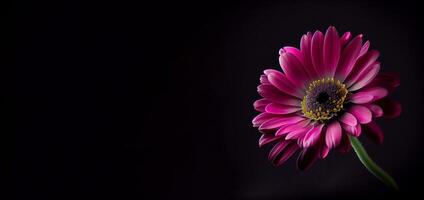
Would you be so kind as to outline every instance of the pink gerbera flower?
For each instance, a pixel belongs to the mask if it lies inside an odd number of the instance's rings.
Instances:
[[[393,74],[379,74],[380,63],[377,59],[380,54],[375,50],[369,50],[371,44],[367,41],[363,44],[363,36],[359,35],[352,38],[351,32],[346,32],[340,37],[335,27],[329,27],[324,35],[319,30],[313,34],[309,32],[301,37],[300,49],[288,46],[279,50],[279,61],[282,71],[271,69],[266,69],[261,77],[258,92],[263,98],[254,102],[254,108],[261,113],[253,119],[252,123],[262,134],[259,140],[259,147],[272,142],[275,143],[269,154],[269,159],[276,165],[280,165],[297,152],[300,152],[297,164],[299,169],[303,170],[307,169],[319,158],[325,158],[331,150],[336,148],[342,152],[348,152],[351,148],[352,138],[359,137],[363,132],[377,143],[383,142],[383,134],[380,128],[373,120],[380,117],[392,118],[398,116],[402,110],[399,103],[386,97],[400,84],[397,76]]]

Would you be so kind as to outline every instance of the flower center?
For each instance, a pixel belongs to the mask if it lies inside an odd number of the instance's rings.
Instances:
[[[325,92],[321,92],[321,94],[320,92],[317,98],[317,102],[321,104],[326,103],[329,99],[330,96]]]
[[[303,114],[310,119],[323,122],[323,121],[328,120],[337,115],[343,108],[344,103],[348,93],[348,91],[345,86],[340,81],[333,78],[325,78],[317,80],[310,83],[307,89],[306,94],[303,98],[301,105]]]

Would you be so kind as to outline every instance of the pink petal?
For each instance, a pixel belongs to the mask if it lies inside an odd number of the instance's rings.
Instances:
[[[277,103],[287,105],[300,105],[300,100],[294,98],[294,97],[287,95],[280,91],[278,89],[271,85],[259,85],[257,89],[258,89],[259,96],[260,95],[264,98],[275,103]]]
[[[309,77],[313,78],[313,79],[317,77],[317,72],[316,72],[314,67],[313,67],[311,55],[311,45],[312,35],[309,31],[307,34],[302,36],[300,47],[301,47],[301,52],[303,56],[303,64],[307,73],[309,74]]]
[[[279,99],[279,101],[275,101],[274,103],[290,106],[299,107],[301,106],[301,101],[300,101],[297,99],[288,96],[284,96],[284,97]]]
[[[372,118],[372,114],[370,110],[367,107],[359,105],[353,105],[349,110],[350,113],[354,115],[358,122],[362,124],[366,124],[370,122],[371,122]]]
[[[393,118],[398,117],[401,113],[402,110],[401,105],[398,101],[394,101],[394,100],[388,98],[384,98],[376,102],[377,105],[380,106],[383,110],[383,117],[389,118]]]
[[[274,159],[274,161],[273,163],[277,166],[281,165],[291,157],[296,151],[300,149],[297,145],[296,143],[291,143],[290,145],[286,147],[284,151],[280,154],[279,158]]]
[[[277,97],[284,96],[284,94],[278,90],[278,89],[271,85],[262,84],[257,87],[258,94],[265,98],[270,99],[279,98]]]
[[[258,115],[252,120],[252,124],[254,125],[254,127],[260,126],[259,125],[268,120],[273,119],[278,117],[277,115],[266,113],[262,113]]]
[[[325,139],[327,147],[332,148],[337,147],[339,144],[341,140],[342,134],[342,130],[340,125],[338,121],[334,121],[327,126],[326,134],[326,138]]]
[[[362,104],[372,102],[380,99],[388,95],[388,91],[384,88],[380,87],[372,87],[374,88],[370,88],[364,89],[359,92],[354,94],[350,97],[350,101],[357,104]]]
[[[276,136],[273,134],[262,134],[259,140],[259,147],[263,147],[262,146],[272,142],[283,138],[283,136]]]
[[[322,159],[326,158],[329,153],[330,149],[331,148],[329,148],[325,145],[324,145],[321,147],[320,156]]]
[[[261,112],[265,112],[265,107],[270,103],[272,103],[269,100],[265,99],[260,99],[258,100],[253,103],[254,109]]]
[[[370,94],[364,93],[359,92],[361,93],[356,93],[351,96],[350,98],[350,102],[358,104],[362,104],[371,102],[373,100],[374,96]]]
[[[309,126],[306,127],[298,129],[288,132],[288,133],[285,138],[288,139],[297,139],[301,141],[304,140],[300,138],[304,138],[305,134],[312,128]]]
[[[269,74],[274,73],[278,74],[283,75],[283,73],[277,70],[273,69],[267,69],[263,71],[264,74],[268,76]]]
[[[293,54],[289,53],[284,53],[279,56],[280,65],[286,74],[287,79],[291,81],[294,85],[300,87],[304,87],[306,81],[309,80],[308,74],[304,71],[304,68],[302,64]]]
[[[362,47],[359,54],[359,57],[363,56],[368,50],[370,46],[370,42],[368,41],[366,41]]]
[[[369,88],[361,90],[359,93],[368,94],[373,96],[373,101],[375,101],[383,98],[387,96],[388,94],[388,90],[384,88],[380,87],[372,87],[374,88]]]
[[[338,34],[336,29],[332,26],[330,26],[327,30],[327,31],[324,38],[324,46],[323,51],[324,49],[323,58],[323,63],[325,68],[325,72],[323,72],[331,77],[333,77],[339,60],[340,54],[340,43]]]
[[[309,169],[316,161],[319,156],[319,151],[316,149],[310,148],[306,148],[308,149],[303,149],[299,156],[297,161],[297,165],[298,169],[303,171]]]
[[[312,128],[308,131],[303,139],[303,147],[306,148],[313,146],[319,140],[322,129],[324,125],[323,123]]]
[[[310,122],[310,120],[309,120],[305,118],[305,119],[296,123],[291,124],[281,128],[274,134],[277,135],[283,135],[293,131],[301,129],[307,126]]]
[[[276,114],[288,114],[293,113],[297,111],[299,111],[302,109],[299,107],[293,106],[281,105],[283,104],[270,103],[265,107],[265,111],[269,113]]]
[[[367,52],[366,54],[361,57],[359,57],[352,70],[348,76],[346,80],[347,86],[351,87],[350,86],[357,81],[360,76],[365,71],[373,64],[374,64],[377,59],[379,55],[379,52],[374,50],[371,51]]]
[[[356,37],[343,49],[340,59],[335,75],[337,79],[341,80],[339,81],[344,81],[349,74],[352,70],[355,63],[358,57],[361,48],[362,42],[362,35],[360,35]]]
[[[356,126],[357,122],[357,120],[351,113],[347,112],[345,112],[339,119],[339,121],[350,126]]]
[[[281,91],[292,96],[300,99],[303,98],[303,94],[299,91],[299,89],[294,86],[287,78],[286,75],[275,73],[271,73],[268,75],[268,79],[270,83]]]
[[[281,141],[274,145],[274,146],[269,153],[268,158],[268,159],[272,161],[273,160],[291,143],[291,141],[283,140]]]
[[[371,111],[374,118],[380,117],[383,116],[383,110],[380,106],[373,104],[369,104],[365,106]]]
[[[261,75],[260,78],[260,83],[263,84],[270,84],[270,83],[266,75]]]
[[[365,70],[361,73],[358,79],[349,89],[351,91],[359,90],[360,89],[369,84],[377,75],[380,69],[380,63],[377,62]],[[349,82],[348,85],[350,85]]]
[[[285,125],[292,124],[300,121],[304,119],[303,117],[297,116],[292,116],[288,117],[282,117],[271,119],[262,123],[259,127],[259,130],[270,129],[275,129]]]
[[[287,125],[287,122],[286,118],[282,117],[278,117],[280,118],[274,118],[266,121],[261,124],[258,129],[261,130],[270,130],[280,128],[282,126]]]
[[[316,72],[321,72],[324,70],[323,61],[323,48],[324,38],[323,34],[319,31],[316,31],[313,36],[312,38],[311,45],[311,57],[312,63],[314,67]]]
[[[350,126],[342,123],[341,125],[343,129],[347,133],[355,137],[356,137],[360,136],[361,132],[361,124],[357,124],[356,126]]]
[[[297,145],[300,147],[304,146],[303,145],[303,138],[304,138],[307,131],[309,131],[310,127],[309,126],[306,132],[302,134],[298,134],[298,136],[296,136],[297,141]],[[290,136],[290,132],[286,137],[286,139],[289,134]]]
[[[393,92],[400,84],[400,82],[399,75],[394,73],[379,73],[366,87],[366,88],[371,87],[379,86],[380,87],[386,88],[389,92]]]
[[[298,49],[294,47],[288,46],[283,48],[283,52],[280,55],[283,53],[289,53],[293,55],[303,64],[303,56],[299,49]]]
[[[350,32],[346,32],[341,36],[340,41],[340,46],[343,47],[345,46],[350,39],[351,37],[352,36]]]
[[[370,122],[372,123],[365,124],[363,128],[363,132],[373,141],[378,144],[380,144],[383,142],[384,136],[383,132],[382,131],[378,125],[374,122]]]
[[[342,154],[345,154],[349,152],[351,148],[350,140],[349,139],[345,131],[343,134],[342,132],[342,138],[340,144],[337,148]]]

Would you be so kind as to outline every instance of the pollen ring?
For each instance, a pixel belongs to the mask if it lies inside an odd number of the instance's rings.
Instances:
[[[316,80],[310,83],[307,89],[306,94],[303,98],[301,105],[303,114],[310,119],[323,122],[330,119],[338,114],[343,108],[344,103],[346,98],[348,94],[345,84],[343,84],[338,80],[333,79],[335,78],[324,78],[322,79]]]

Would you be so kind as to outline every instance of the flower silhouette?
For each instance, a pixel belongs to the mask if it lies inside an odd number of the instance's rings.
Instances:
[[[383,132],[373,119],[381,117],[390,118],[397,117],[401,111],[400,103],[387,97],[399,86],[399,79],[396,74],[380,73],[379,51],[370,50],[370,41],[363,42],[363,35],[352,37],[351,32],[346,32],[340,37],[335,27],[330,26],[324,34],[317,30],[314,34],[308,32],[301,37],[300,49],[288,46],[279,50],[279,61],[282,71],[267,68],[260,77],[260,84],[257,89],[259,94],[262,98],[254,102],[254,108],[261,113],[252,120],[253,126],[258,128],[262,135],[259,140],[259,146],[274,142],[275,143],[269,154],[269,160],[276,165],[281,165],[295,153],[300,152],[297,163],[299,170],[305,170],[311,167],[318,158],[324,159],[332,149],[337,149],[343,153],[348,152],[352,146],[364,149],[356,138],[363,133],[377,143],[381,143],[383,139]]]

